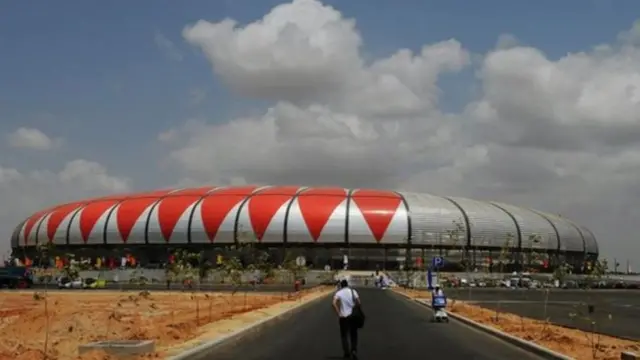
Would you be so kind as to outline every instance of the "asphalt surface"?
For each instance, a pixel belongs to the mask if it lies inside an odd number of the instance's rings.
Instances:
[[[120,284],[108,283],[105,288],[95,289],[87,289],[83,291],[112,291],[116,290],[135,291],[140,291],[144,290],[153,291],[193,291],[174,283],[168,290],[166,284],[155,283],[143,285],[124,283],[126,284]],[[293,285],[268,284],[253,287],[248,285],[235,288],[235,291],[242,292],[246,291],[267,292],[290,292],[294,290]],[[230,292],[234,291],[234,287],[230,285],[218,284],[203,284],[199,288],[194,285],[193,290],[197,291],[218,292]],[[56,285],[50,285],[46,288],[51,291],[55,291],[59,290],[64,291],[82,291],[82,289],[58,289]],[[46,286],[37,284],[31,288],[35,290],[42,290]],[[313,288],[312,285],[305,285],[301,289]]]
[[[366,326],[360,331],[359,348],[359,359],[365,360],[438,358],[450,360],[541,360],[537,356],[453,321],[449,323],[432,323],[430,310],[393,292],[369,288],[359,290],[367,318]],[[337,319],[328,298],[304,309],[299,313],[250,338],[216,353],[209,359],[224,360],[271,360],[294,359],[316,360],[341,359],[342,354]]]
[[[481,289],[476,288],[471,291],[465,290],[447,290],[447,297],[475,302],[479,306],[541,320],[548,318],[550,322],[560,325],[640,341],[640,294],[634,290],[572,290],[552,289],[549,293],[545,311],[545,291],[541,290]],[[594,312],[589,314],[587,305],[594,305]],[[591,321],[595,322],[595,328],[592,327]]]

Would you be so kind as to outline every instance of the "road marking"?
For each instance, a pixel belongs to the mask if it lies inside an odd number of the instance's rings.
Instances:
[[[543,304],[544,300],[535,301],[527,300],[481,300],[477,301],[474,300],[470,301],[465,301],[466,303],[471,304]],[[583,302],[573,301],[547,301],[547,304],[568,305],[576,305],[583,304]]]

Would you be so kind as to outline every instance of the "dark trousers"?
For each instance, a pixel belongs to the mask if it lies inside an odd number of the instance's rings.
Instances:
[[[349,354],[353,351],[357,351],[358,339],[358,330],[353,321],[353,317],[350,316],[345,318],[339,318],[339,323],[342,346],[344,354]],[[349,347],[349,340],[351,345]]]

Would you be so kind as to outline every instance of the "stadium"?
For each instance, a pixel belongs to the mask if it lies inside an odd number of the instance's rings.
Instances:
[[[310,268],[342,268],[346,259],[350,269],[393,269],[422,266],[435,256],[445,257],[445,270],[456,271],[466,269],[496,271],[496,265],[503,271],[551,271],[560,264],[568,264],[578,274],[586,263],[598,259],[598,247],[595,237],[590,230],[561,216],[501,203],[479,201],[463,198],[385,190],[289,186],[210,186],[107,196],[58,205],[35,213],[16,227],[11,239],[13,255],[21,258],[38,256],[38,244],[51,243],[55,252],[86,257],[123,256],[130,253],[146,266],[165,263],[172,252],[180,248],[198,252],[207,259],[228,255],[238,243],[252,242],[269,252],[276,262],[291,254],[304,257]]]

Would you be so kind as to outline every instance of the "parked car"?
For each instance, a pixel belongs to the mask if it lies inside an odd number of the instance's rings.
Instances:
[[[68,277],[60,277],[59,279],[58,277],[57,285],[59,289],[82,289],[86,288],[86,285],[83,279],[81,278],[72,279]]]
[[[57,282],[58,288],[63,289],[87,289],[106,288],[106,282],[104,279],[86,278],[82,278],[72,279],[68,277],[60,277]]]
[[[104,279],[85,278],[85,284],[87,288],[92,289],[105,288],[106,286],[106,280]]]
[[[29,268],[16,266],[17,267],[8,267],[0,268],[0,288],[7,287],[12,289],[19,288],[28,288],[32,287],[33,283],[33,275]]]

